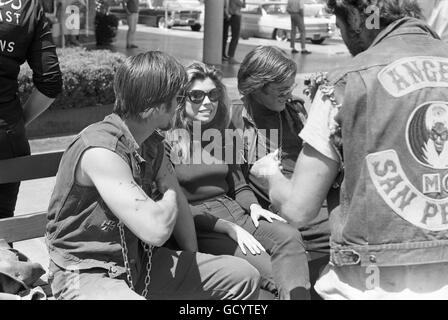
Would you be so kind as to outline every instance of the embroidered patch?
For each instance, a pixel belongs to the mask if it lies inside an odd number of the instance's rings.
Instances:
[[[416,108],[410,117],[407,124],[406,133],[407,146],[416,161],[425,166],[434,169],[448,169],[448,103],[436,101],[425,103]]]
[[[111,220],[106,220],[101,224],[100,229],[106,232],[112,231],[116,226],[118,224],[115,221]]]
[[[448,87],[448,59],[446,58],[426,56],[418,56],[414,57],[409,57],[398,60],[384,68],[378,75],[378,79],[379,81],[388,93],[395,97],[401,97],[414,91],[427,87]]]
[[[406,176],[402,168],[397,154],[395,150],[388,150],[371,154],[366,157],[367,165],[370,177],[375,187],[379,194],[391,209],[397,214],[414,225],[427,230],[436,231],[448,230],[448,198],[440,199],[433,199],[423,194],[413,186]]]

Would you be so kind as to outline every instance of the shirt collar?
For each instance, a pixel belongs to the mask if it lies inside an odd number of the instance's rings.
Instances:
[[[124,142],[129,149],[133,152],[139,149],[140,146],[138,144],[129,129],[125,122],[121,119],[121,117],[114,113],[111,114],[105,117],[105,121],[109,122],[115,125],[120,129],[123,134],[124,138]]]

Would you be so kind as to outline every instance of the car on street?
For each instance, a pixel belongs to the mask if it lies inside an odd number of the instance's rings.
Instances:
[[[242,21],[240,34],[242,38],[256,37],[274,39],[281,41],[285,41],[290,40],[291,21],[289,13],[286,11],[287,5],[287,1],[268,1],[264,2],[246,2],[246,7],[241,9],[242,15]],[[328,14],[325,10],[325,5],[317,0],[305,0],[304,9],[304,19],[306,30],[306,39],[310,40],[314,44],[322,44],[328,38],[332,37],[336,30],[334,15]],[[297,32],[296,39],[301,37],[298,31]]]
[[[160,28],[170,28],[174,26],[190,26],[191,30],[199,32],[202,26],[200,21],[203,5],[197,0],[148,0],[139,2],[139,14],[138,23]],[[110,8],[110,13],[116,15],[122,23],[126,23],[126,14],[122,6],[114,6]]]

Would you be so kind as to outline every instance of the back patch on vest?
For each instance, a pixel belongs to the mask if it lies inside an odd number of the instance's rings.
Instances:
[[[378,193],[392,210],[401,217],[416,226],[425,229],[433,231],[441,231],[448,230],[448,197],[440,199],[428,197],[425,193],[441,192],[444,188],[444,193],[448,192],[448,173],[443,178],[440,174],[434,173],[422,176],[422,189],[430,192],[421,192],[410,182],[403,170],[397,154],[395,150],[387,150],[381,152],[370,154],[366,157],[367,168],[371,179]]]
[[[448,59],[446,58],[426,56],[417,56],[400,59],[389,65],[378,73],[378,80],[387,92],[394,97],[401,97],[417,90],[428,87],[448,87]]]

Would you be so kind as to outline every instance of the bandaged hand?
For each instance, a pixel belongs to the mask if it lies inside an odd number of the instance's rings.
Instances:
[[[261,158],[254,163],[250,171],[253,175],[259,178],[267,178],[272,175],[274,175],[281,172],[281,162],[279,158],[279,149]]]

